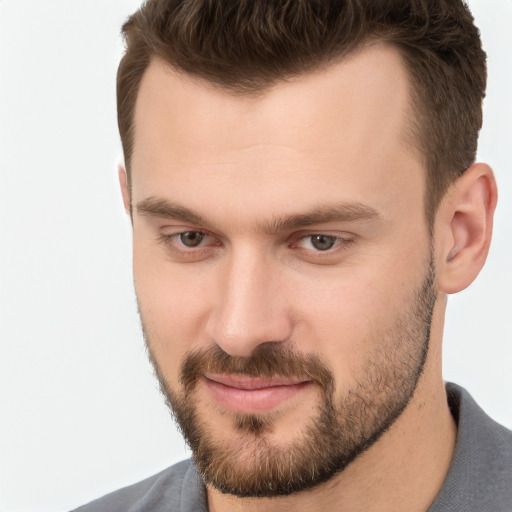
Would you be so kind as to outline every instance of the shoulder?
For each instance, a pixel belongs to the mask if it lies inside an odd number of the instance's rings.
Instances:
[[[204,508],[205,498],[204,487],[191,461],[187,460],[179,463],[165,470],[142,481],[118,490],[107,495],[77,509],[73,512],[137,512],[141,511],[154,512],[185,512],[189,510],[199,511]]]
[[[448,400],[452,413],[458,424],[458,430],[456,446],[450,469],[442,489],[430,512],[457,512],[463,510],[467,512],[489,510],[496,512],[510,512],[512,508],[512,432],[490,418],[478,405],[467,391],[455,384],[447,384]]]

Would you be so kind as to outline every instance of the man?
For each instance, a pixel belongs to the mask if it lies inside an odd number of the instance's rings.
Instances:
[[[123,27],[127,48],[118,72],[118,117],[126,165],[119,173],[125,207],[132,219],[135,287],[148,351],[165,396],[194,455],[190,460],[79,509],[85,511],[335,511],[512,511],[512,433],[490,420],[462,388],[442,382],[441,351],[446,296],[466,288],[480,272],[488,252],[497,193],[492,169],[474,162],[486,79],[485,56],[470,13],[460,0],[317,1],[149,0]]]

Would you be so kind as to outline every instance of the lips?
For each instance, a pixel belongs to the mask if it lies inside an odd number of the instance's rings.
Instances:
[[[313,381],[296,378],[273,377],[269,378],[250,377],[237,375],[218,375],[206,374],[203,379],[210,394],[216,403],[222,408],[240,414],[258,414],[270,412],[276,409],[284,403],[295,397],[311,385]]]

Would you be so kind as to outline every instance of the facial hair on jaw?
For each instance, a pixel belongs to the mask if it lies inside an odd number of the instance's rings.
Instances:
[[[272,497],[288,495],[322,484],[347,467],[353,460],[376,442],[390,427],[402,413],[412,398],[427,359],[433,310],[436,300],[435,287],[435,271],[431,254],[422,286],[413,296],[409,307],[397,317],[392,327],[379,335],[380,343],[368,344],[377,347],[367,358],[365,364],[354,385],[335,400],[334,393],[335,377],[324,362],[314,354],[302,354],[294,350],[293,346],[274,342],[262,344],[248,357],[231,356],[216,345],[206,350],[190,352],[184,358],[181,366],[179,390],[171,389],[151,348],[151,340],[142,322],[148,353],[163,393],[180,430],[191,448],[195,464],[205,483],[222,492],[240,497]],[[268,434],[275,430],[275,414],[233,415],[233,427],[238,436],[236,444],[232,435],[228,441],[221,439],[198,408],[195,393],[197,383],[203,374],[207,373],[234,374],[261,377],[306,377],[314,381],[322,392],[316,415],[306,420],[302,435],[290,442],[286,439],[281,445],[270,441]]]

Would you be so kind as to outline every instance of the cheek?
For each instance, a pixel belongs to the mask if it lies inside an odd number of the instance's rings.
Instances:
[[[133,266],[135,289],[141,318],[150,348],[161,370],[168,381],[172,384],[176,381],[182,359],[187,352],[197,347],[201,342],[201,334],[207,312],[205,285],[200,275],[180,271],[180,267],[172,264],[164,258],[155,258],[150,249],[142,247],[134,250]]]
[[[337,283],[332,282],[324,288],[323,292],[313,291],[306,295],[307,299],[301,308],[304,313],[305,324],[315,331],[320,339],[342,351],[355,351],[359,348],[363,348],[364,341],[368,339],[369,334],[389,319],[390,313],[394,308],[393,300],[383,287],[376,286],[374,282],[358,279],[356,283],[346,280],[341,280]]]
[[[315,287],[305,282],[296,296],[303,297],[300,308],[303,313],[303,318],[298,327],[298,344],[308,350],[318,354],[336,375],[337,384],[346,389],[360,376],[369,359],[386,349],[385,345],[393,342],[393,333],[396,328],[397,319],[409,305],[409,298],[413,285],[404,279],[395,279],[390,272],[384,272],[382,268],[375,266],[368,268],[354,268],[345,270],[335,277],[315,282]]]

